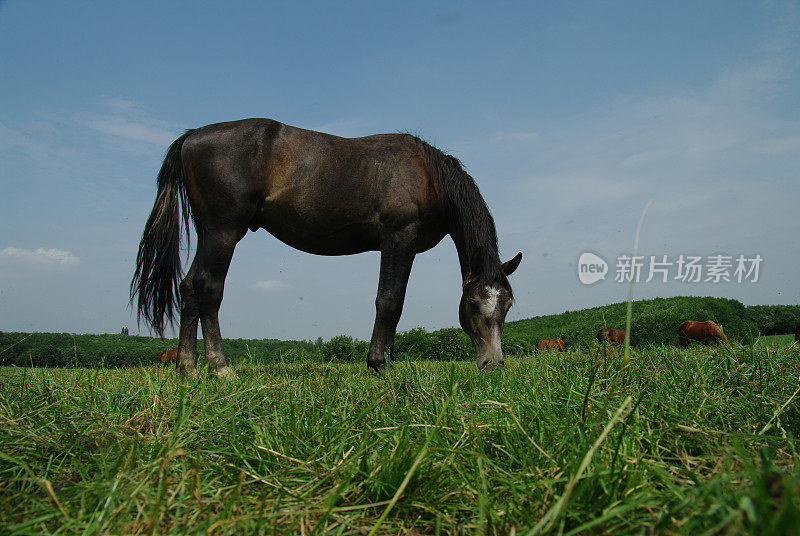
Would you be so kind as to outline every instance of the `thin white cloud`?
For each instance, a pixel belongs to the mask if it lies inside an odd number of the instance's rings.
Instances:
[[[278,280],[267,280],[263,281],[259,281],[255,283],[254,288],[259,291],[270,292],[282,290],[288,288],[289,286],[288,284],[282,281]]]
[[[34,154],[47,156],[47,147],[29,134],[27,134],[17,129],[12,128],[4,123],[0,122],[0,147],[5,153],[9,153],[13,150],[18,153]]]
[[[75,266],[80,264],[80,259],[72,253],[68,251],[55,248],[39,248],[34,250],[12,247],[8,247],[0,251],[0,263],[5,264],[15,263],[31,266],[68,267]]]
[[[520,174],[511,189],[523,192],[536,191],[558,206],[591,207],[604,200],[626,202],[631,198],[642,199],[655,197],[668,202],[712,192],[725,192],[737,181],[752,180],[751,154],[788,157],[800,150],[800,135],[795,124],[775,115],[765,104],[780,96],[786,80],[795,75],[797,65],[784,50],[754,61],[733,66],[720,73],[709,85],[633,100],[628,100],[581,115],[579,121],[563,122],[559,130],[526,140],[524,136],[515,138],[536,155],[536,175]],[[782,177],[789,162],[784,158],[771,161],[769,167],[765,167],[759,181]]]
[[[173,141],[176,134],[154,120],[148,121],[137,120],[117,115],[107,115],[92,113],[76,113],[72,116],[76,122],[98,132],[127,139],[161,146],[167,145]]]
[[[115,97],[106,100],[105,105],[111,108],[121,111],[129,112],[130,111],[140,110],[141,108],[137,103],[132,100],[119,97]]]
[[[68,121],[87,128],[95,132],[110,136],[111,140],[122,142],[122,146],[135,150],[141,150],[141,146],[137,147],[129,142],[139,142],[151,146],[156,146],[160,148],[171,143],[177,136],[180,130],[174,126],[152,116],[147,109],[132,100],[120,97],[102,100],[95,110],[76,111],[66,116]]]

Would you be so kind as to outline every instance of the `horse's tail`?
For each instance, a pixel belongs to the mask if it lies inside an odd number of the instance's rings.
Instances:
[[[138,293],[137,321],[141,322],[142,316],[155,333],[163,337],[166,324],[173,324],[179,296],[179,286],[181,275],[180,247],[181,241],[181,218],[188,240],[189,232],[188,224],[191,213],[183,179],[183,169],[181,159],[181,151],[184,141],[194,130],[189,130],[173,142],[168,150],[157,178],[157,196],[143,233],[138,252],[135,271],[130,287],[130,300],[132,304]]]

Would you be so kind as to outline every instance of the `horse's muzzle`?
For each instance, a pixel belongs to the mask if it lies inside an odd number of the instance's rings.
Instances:
[[[494,368],[498,368],[504,366],[504,360],[501,354],[499,357],[494,357],[478,358],[477,365],[479,369]]]

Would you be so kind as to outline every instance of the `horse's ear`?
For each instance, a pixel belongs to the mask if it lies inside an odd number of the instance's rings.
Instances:
[[[470,273],[474,275],[480,274],[483,272],[484,254],[484,249],[482,246],[478,246],[473,252],[470,258]]]
[[[522,253],[518,252],[516,256],[510,260],[502,264],[502,268],[505,275],[509,276],[514,273],[514,272],[518,267],[522,259]]]

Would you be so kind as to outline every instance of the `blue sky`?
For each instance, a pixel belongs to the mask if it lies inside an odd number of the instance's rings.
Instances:
[[[624,300],[628,286],[612,281],[616,257],[631,252],[636,223],[648,199],[654,200],[641,230],[640,251],[643,255],[762,256],[758,282],[687,283],[673,279],[636,285],[636,298],[694,294],[732,297],[747,303],[800,303],[797,203],[800,199],[800,4],[793,2],[645,2],[403,3],[100,2],[60,3],[5,1],[0,9],[0,330],[117,333],[123,325],[136,332],[134,316],[127,305],[127,290],[142,229],[154,199],[156,174],[167,146],[183,129],[246,117],[270,117],[290,124],[346,136],[409,130],[461,159],[476,180],[495,217],[504,258],[523,250],[525,258],[512,280],[517,299],[510,320]],[[224,337],[327,338],[342,332],[368,339],[373,321],[378,254],[325,258],[294,251],[264,232],[250,233],[237,247],[220,316]],[[453,242],[448,239],[415,261],[400,329],[456,326],[460,279]],[[577,258],[589,250],[611,263],[611,277],[587,287],[577,280]]]

